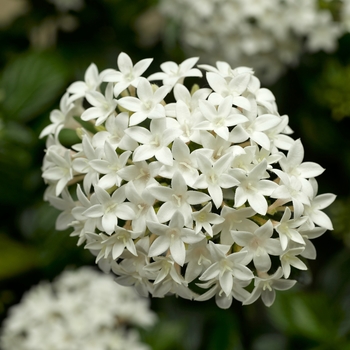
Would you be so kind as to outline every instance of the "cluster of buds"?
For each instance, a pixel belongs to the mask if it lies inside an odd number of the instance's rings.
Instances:
[[[201,65],[195,68],[198,58],[190,58],[179,64],[167,61],[161,65],[161,71],[146,78],[142,76],[153,60],[145,58],[134,65],[128,55],[121,53],[118,57],[118,70],[107,69],[99,73],[94,63],[86,71],[85,80],[71,84],[61,100],[60,109],[50,113],[51,124],[44,129],[41,136],[48,136],[42,176],[48,185],[44,198],[62,212],[57,218],[56,227],[60,230],[73,228],[72,236],[78,236],[78,243],[96,255],[96,261],[104,271],[114,271],[120,284],[134,286],[141,295],[159,297],[171,294],[200,301],[214,297],[219,308],[229,308],[233,297],[245,304],[251,304],[260,297],[267,306],[273,303],[276,290],[290,289],[296,282],[290,279],[291,267],[306,271],[305,259],[315,259],[317,253],[311,241],[333,227],[330,219],[322,210],[335,200],[334,194],[317,195],[318,187],[315,178],[325,170],[314,162],[303,162],[304,150],[301,141],[292,139],[287,115],[279,115],[272,91],[262,87],[251,69],[244,67],[232,69],[226,62],[218,62],[217,66]],[[195,85],[189,90],[183,83],[186,77],[202,77],[205,70],[206,89]],[[62,145],[61,135],[71,129],[78,139],[70,145]],[[156,86],[152,81],[163,82]]]

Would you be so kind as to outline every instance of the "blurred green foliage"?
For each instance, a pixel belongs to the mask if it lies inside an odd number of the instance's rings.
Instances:
[[[0,59],[0,201],[2,216],[0,223],[0,319],[4,318],[9,306],[19,301],[22,294],[41,279],[52,279],[68,265],[94,264],[94,257],[81,247],[76,247],[76,240],[69,237],[69,232],[55,231],[55,222],[58,212],[42,200],[45,187],[41,178],[40,168],[43,156],[44,141],[38,139],[40,132],[49,122],[49,111],[58,107],[61,96],[71,82],[82,79],[86,68],[93,61],[102,69],[115,66],[118,53],[125,50],[135,61],[147,57],[154,57],[153,70],[166,60],[180,60],[185,57],[175,41],[165,47],[158,41],[146,46],[135,29],[140,15],[155,4],[157,0],[86,0],[84,8],[79,11],[58,12],[49,1],[29,0],[27,10],[5,26],[0,28],[1,51]],[[336,203],[327,211],[334,223],[334,234],[328,232],[315,243],[319,255],[317,261],[310,264],[311,273],[302,273],[296,276],[300,287],[288,292],[278,292],[275,304],[269,310],[260,303],[244,307],[235,302],[229,310],[218,309],[213,301],[198,303],[172,297],[152,300],[152,306],[158,313],[160,320],[157,326],[150,332],[143,331],[142,336],[155,350],[263,350],[326,349],[345,350],[350,349],[350,220],[350,140],[349,135],[350,117],[350,56],[348,52],[350,35],[341,39],[338,51],[330,56],[322,53],[303,57],[299,66],[291,70],[274,85],[269,87],[275,93],[280,113],[289,115],[295,138],[301,137],[305,148],[306,161],[317,161],[328,170],[319,178],[320,192],[331,192],[339,195]]]
[[[319,80],[320,84],[315,86],[315,94],[319,104],[324,106],[331,110],[333,116],[337,121],[350,116],[350,86],[348,82],[350,81],[350,65],[344,66],[338,61],[334,60],[327,63],[327,64]]]
[[[38,116],[42,112],[46,111],[56,100],[59,95],[66,87],[69,71],[62,60],[53,53],[47,52],[30,52],[30,51],[17,57],[4,68],[0,80],[1,110],[2,119],[14,121],[21,123],[27,122]]]
[[[0,264],[0,279],[4,279],[13,276],[17,275],[26,271],[34,268],[38,266],[38,261],[37,250],[32,246],[22,244],[10,239],[10,238],[5,235],[0,235],[0,239],[1,243],[0,250],[1,257]]]

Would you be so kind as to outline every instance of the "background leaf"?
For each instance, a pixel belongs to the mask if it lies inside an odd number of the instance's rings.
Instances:
[[[65,66],[62,60],[56,54],[49,52],[29,52],[21,55],[7,65],[4,70],[0,79],[0,94],[1,98],[0,103],[2,114],[4,119],[26,122],[35,117],[46,109],[66,87],[69,70]]]

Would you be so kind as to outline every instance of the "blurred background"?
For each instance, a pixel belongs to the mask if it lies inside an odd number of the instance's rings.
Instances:
[[[211,55],[210,48],[192,46],[183,34],[189,31],[179,19],[167,7],[167,1],[146,0],[0,0],[0,201],[1,209],[0,232],[0,324],[5,318],[10,307],[19,302],[24,292],[41,280],[52,280],[68,266],[94,265],[94,257],[81,247],[77,247],[75,238],[69,238],[69,232],[55,231],[55,220],[59,212],[43,201],[44,185],[41,175],[41,166],[45,144],[39,137],[40,132],[49,122],[50,111],[58,107],[60,99],[71,82],[83,79],[86,68],[94,61],[100,70],[117,67],[116,58],[121,51],[128,53],[134,63],[143,58],[153,57],[154,61],[147,73],[159,70],[160,63],[169,60],[179,63],[190,54],[203,54],[205,64]],[[245,55],[221,57],[234,66],[249,63],[262,76],[262,85],[268,87],[275,94],[280,114],[288,114],[295,139],[301,138],[305,149],[305,161],[315,161],[327,169],[318,179],[320,193],[335,193],[338,199],[326,211],[333,221],[334,229],[314,241],[318,255],[317,260],[309,262],[309,271],[295,273],[291,276],[299,282],[290,292],[278,292],[275,304],[268,309],[259,301],[252,305],[242,307],[237,301],[229,310],[218,309],[214,301],[202,302],[190,302],[172,297],[152,300],[152,309],[157,312],[160,320],[153,330],[142,333],[143,340],[156,350],[236,349],[240,350],[329,349],[350,349],[350,103],[350,35],[343,29],[331,38],[333,44],[324,48],[307,50],[307,32],[292,34],[296,57],[287,61],[280,60],[273,75],[266,74],[271,67],[261,67],[260,57],[278,57],[279,40],[263,52],[245,51]],[[342,1],[314,1],[319,8],[330,13],[330,23],[335,24],[345,17]],[[204,20],[201,40],[220,40],[220,32],[206,32]],[[249,13],[247,21],[260,36],[258,15]],[[251,1],[252,8],[262,6],[256,1]],[[228,47],[239,49],[226,38]],[[208,12],[210,17],[216,9],[209,6]],[[180,12],[183,1],[175,1]],[[279,23],[272,27],[278,33]],[[255,37],[256,42],[261,42],[261,37]],[[217,51],[212,56],[219,60]],[[203,2],[203,6],[211,3],[207,0]],[[232,12],[232,18],[240,15]]]

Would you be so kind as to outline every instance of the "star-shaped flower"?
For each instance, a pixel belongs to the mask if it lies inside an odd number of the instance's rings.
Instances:
[[[83,214],[88,217],[95,218],[101,218],[102,226],[106,233],[110,235],[115,231],[115,228],[118,223],[118,218],[125,220],[130,220],[134,218],[135,214],[128,204],[124,202],[126,197],[125,196],[125,188],[123,187],[118,188],[110,197],[109,193],[107,191],[96,185],[94,188],[99,204],[96,204],[87,209]]]
[[[280,266],[277,271],[273,275],[269,275],[266,273],[261,274],[258,278],[256,275],[254,282],[254,289],[250,295],[243,303],[243,305],[247,305],[251,304],[257,300],[261,296],[263,303],[268,307],[272,305],[275,299],[276,295],[275,290],[286,290],[292,288],[296,282],[295,280],[291,280],[281,279],[283,275],[283,271]]]
[[[87,93],[86,96],[87,101],[93,106],[85,110],[81,116],[81,120],[88,121],[96,119],[95,124],[97,126],[101,125],[109,116],[114,115],[117,104],[117,100],[114,99],[113,92],[113,84],[108,84],[105,91],[105,95],[104,95],[97,91],[92,91]]]
[[[267,201],[264,196],[269,196],[278,186],[276,183],[269,180],[265,180],[266,174],[267,164],[266,160],[264,160],[255,166],[247,175],[240,171],[232,171],[233,175],[239,182],[235,194],[235,207],[240,207],[247,201],[252,208],[258,213],[262,215],[266,214],[268,207]]]
[[[238,181],[232,176],[227,173],[232,157],[230,153],[227,154],[222,157],[213,164],[211,160],[206,158],[202,154],[198,153],[197,156],[198,167],[202,173],[194,184],[193,186],[197,188],[203,189],[207,188],[216,208],[218,208],[222,205],[223,199],[223,195],[222,188],[229,188],[234,186],[238,184]]]
[[[192,244],[198,242],[204,238],[205,236],[200,233],[196,234],[193,230],[184,227],[185,223],[183,215],[179,212],[175,212],[169,224],[166,225],[154,222],[147,222],[147,226],[151,232],[158,236],[151,245],[149,252],[149,257],[154,257],[160,255],[169,249],[171,255],[175,262],[181,266],[183,266],[186,258],[186,251],[185,244]]]
[[[234,277],[240,280],[246,281],[250,281],[253,277],[251,270],[245,266],[242,262],[246,253],[242,252],[234,253],[227,255],[228,252],[231,247],[222,245],[215,244],[210,240],[208,249],[210,250],[214,263],[203,273],[199,279],[202,281],[218,280],[223,291],[228,297],[231,294],[233,286]]]
[[[121,52],[118,57],[117,62],[119,71],[112,69],[107,69],[100,73],[103,81],[116,83],[114,87],[114,93],[115,97],[118,97],[122,91],[126,89],[130,86],[137,87],[140,77],[144,73],[151,63],[153,59],[144,59],[140,61],[133,65],[132,61],[129,56],[125,52]]]
[[[123,108],[130,111],[135,112],[131,115],[129,125],[131,126],[139,124],[147,118],[152,119],[161,118],[165,117],[165,111],[164,107],[161,103],[170,90],[170,88],[166,86],[159,87],[154,91],[152,86],[146,78],[140,77],[139,82],[137,88],[137,97],[127,96],[122,98],[118,100],[119,105]]]
[[[185,226],[192,227],[192,209],[191,205],[195,205],[204,203],[210,200],[210,196],[204,193],[198,191],[188,190],[186,183],[181,173],[176,171],[171,182],[171,187],[157,186],[148,187],[148,189],[155,198],[163,202],[158,211],[157,216],[160,222],[163,223],[170,220],[176,212],[180,212],[183,216],[185,221]]]
[[[241,251],[247,252],[243,263],[248,264],[252,259],[256,270],[264,272],[268,271],[271,267],[271,260],[269,255],[279,255],[281,252],[281,246],[279,240],[272,238],[273,231],[273,227],[272,223],[269,219],[264,225],[260,226],[256,225],[256,229],[252,232],[244,231],[232,231],[232,235],[235,242],[239,245],[243,247]]]
[[[172,129],[167,126],[167,122],[172,123],[173,120],[169,118],[163,118],[159,119],[153,119],[150,124],[150,130],[137,126],[131,127],[125,131],[130,137],[140,143],[142,144],[134,150],[133,161],[136,162],[149,159],[155,157],[157,160],[166,165],[173,165],[173,159],[171,151],[168,147],[171,142],[182,132],[178,129]]]
[[[152,81],[153,80],[162,80],[164,85],[173,86],[177,83],[182,83],[185,77],[202,77],[202,72],[198,69],[193,67],[199,59],[197,56],[193,58],[189,58],[184,61],[179,65],[174,62],[170,62],[170,61],[162,63],[160,66],[163,72],[155,73],[148,77],[148,80]]]

